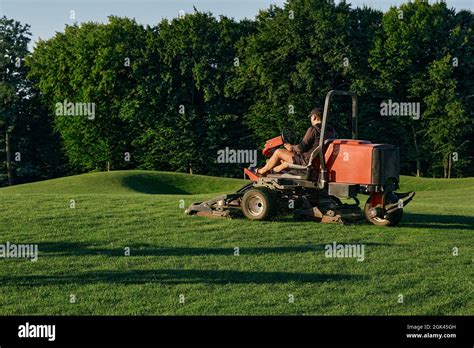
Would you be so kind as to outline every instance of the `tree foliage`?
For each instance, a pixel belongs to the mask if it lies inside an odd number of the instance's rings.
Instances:
[[[403,150],[404,172],[412,173],[433,172],[441,158],[439,152],[432,149],[442,146],[427,130],[434,127],[451,124],[449,128],[453,129],[464,122],[465,107],[462,100],[472,92],[472,88],[456,92],[451,89],[451,101],[443,100],[447,94],[433,90],[433,86],[430,82],[434,77],[432,70],[439,66],[435,62],[443,60],[454,68],[449,70],[453,75],[445,75],[436,85],[439,90],[452,83],[456,68],[453,61],[446,62],[446,56],[461,58],[466,65],[466,60],[472,61],[472,56],[465,55],[462,51],[472,49],[472,42],[466,42],[472,30],[467,30],[460,17],[442,1],[431,5],[424,1],[418,0],[392,8],[383,16],[382,28],[377,34],[369,60],[371,68],[376,72],[376,77],[373,81],[375,101],[390,100],[421,103],[422,112],[420,120],[404,117],[388,119],[381,129],[383,134],[390,134],[390,129],[400,140],[398,144]],[[453,147],[463,141],[466,132],[451,132],[449,144]],[[454,102],[455,98],[457,101],[459,114],[450,116],[440,106]],[[462,47],[462,43],[471,48]]]
[[[50,111],[54,116],[56,129],[61,135],[65,150],[72,165],[83,170],[103,170],[107,168],[125,168],[128,164],[124,159],[125,153],[131,151],[131,144],[138,131],[134,121],[137,114],[138,83],[132,62],[141,58],[141,52],[145,43],[145,29],[132,20],[122,18],[110,17],[108,24],[86,23],[82,25],[67,26],[64,33],[58,33],[53,39],[39,42],[29,63],[31,67],[30,77],[38,80],[38,86]],[[95,117],[86,117],[79,115],[64,115],[56,113],[57,103],[94,103]]]
[[[0,184],[13,184],[52,177],[63,173],[64,160],[59,149],[57,136],[52,132],[51,121],[44,109],[38,93],[27,76],[29,70],[25,62],[29,55],[28,46],[30,35],[29,26],[3,16],[0,20],[0,68],[0,153],[2,165],[0,169]]]
[[[472,175],[473,144],[465,140],[473,137],[473,14],[469,11],[455,11],[442,2],[432,4],[419,0],[392,7],[385,13],[368,8],[352,8],[349,3],[323,0],[289,0],[282,7],[272,6],[259,12],[254,20],[235,20],[197,11],[147,27],[130,19],[110,17],[108,23],[87,23],[69,26],[49,40],[38,42],[32,54],[28,53],[29,27],[5,18],[0,21],[1,48],[6,52],[0,59],[0,124],[3,156],[8,164],[0,174],[35,179],[54,176],[65,167],[68,173],[96,170],[134,168],[180,171],[219,175],[240,175],[242,164],[216,164],[217,152],[225,148],[255,150],[266,140],[279,134],[284,126],[302,134],[308,125],[306,115],[314,106],[322,106],[326,93],[332,89],[354,90],[359,96],[359,137],[376,142],[391,143],[401,148],[402,173],[435,176]],[[336,99],[331,110],[331,121],[340,137],[350,137],[350,101]],[[381,102],[388,101],[421,103],[421,118],[381,116]],[[58,103],[94,103],[95,118],[58,113]],[[32,160],[20,164],[11,162],[11,153],[18,150]],[[26,60],[27,64],[13,65],[17,56]],[[5,139],[9,140],[10,155],[6,155]],[[61,157],[59,147],[63,149],[68,159]],[[52,122],[59,138],[50,130]]]

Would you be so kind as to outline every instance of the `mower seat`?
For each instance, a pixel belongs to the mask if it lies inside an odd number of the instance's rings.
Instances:
[[[306,179],[306,175],[296,175],[287,173],[283,173],[281,174],[269,174],[264,177],[269,178],[279,178],[296,179],[304,180]]]
[[[320,146],[317,146],[311,153],[310,158],[307,165],[288,164],[290,169],[294,169],[300,171],[305,171],[300,175],[295,175],[286,173],[282,174],[273,174],[267,175],[267,177],[274,178],[286,178],[293,179],[310,180],[311,174],[311,170],[313,166],[315,161],[318,157],[320,149]],[[323,144],[324,152],[328,146],[334,139],[326,139]]]

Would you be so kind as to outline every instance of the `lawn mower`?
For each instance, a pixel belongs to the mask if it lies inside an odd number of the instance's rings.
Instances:
[[[374,144],[369,141],[357,139],[357,124],[358,102],[357,95],[349,91],[330,90],[325,99],[319,145],[311,152],[307,166],[291,164],[288,172],[259,176],[249,169],[244,168],[244,174],[251,182],[234,193],[223,195],[207,201],[193,204],[186,210],[186,214],[216,217],[235,217],[243,215],[250,220],[268,220],[280,215],[291,213],[297,218],[314,220],[325,223],[341,223],[366,219],[373,224],[383,226],[395,226],[402,220],[403,208],[414,198],[415,192],[399,193],[395,192],[399,187],[399,149],[389,144]],[[325,139],[331,102],[334,95],[350,96],[352,100],[352,139]],[[281,135],[266,141],[263,151],[263,156],[271,156],[276,149],[289,141],[291,132],[284,129]],[[369,196],[363,208],[360,207],[359,194]]]

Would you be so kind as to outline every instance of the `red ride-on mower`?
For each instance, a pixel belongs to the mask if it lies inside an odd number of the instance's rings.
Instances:
[[[319,146],[312,152],[307,166],[291,164],[289,173],[270,174],[264,177],[259,177],[249,170],[244,168],[245,175],[252,181],[234,193],[220,196],[205,202],[194,203],[186,210],[187,214],[221,217],[230,217],[242,215],[252,220],[267,220],[278,215],[292,212],[295,216],[322,222],[339,223],[357,220],[365,216],[373,225],[392,226],[399,224],[403,214],[403,208],[414,198],[415,192],[398,193],[394,191],[399,188],[399,149],[389,144],[373,144],[369,141],[357,140],[357,114],[358,106],[356,94],[352,92],[331,90],[326,96],[322,122]],[[352,100],[352,139],[325,139],[326,129],[331,100],[334,95],[350,96]],[[264,156],[271,156],[275,149],[287,142],[287,134],[284,130],[281,136],[268,140],[263,150]],[[358,194],[369,195],[362,212],[359,206]],[[353,199],[353,204],[343,203],[340,199]]]

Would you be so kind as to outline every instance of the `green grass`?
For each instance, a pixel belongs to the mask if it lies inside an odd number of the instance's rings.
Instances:
[[[185,216],[180,204],[183,199],[185,206],[223,192],[231,192],[243,185],[244,181],[183,174],[136,171],[95,173],[0,189],[0,243],[38,243],[39,257],[37,262],[21,259],[0,259],[0,314],[117,315],[156,314],[173,315],[222,314],[275,315],[279,314],[334,315],[403,315],[464,315],[473,313],[472,287],[474,178],[449,180],[402,178],[402,190],[417,190],[417,195],[407,208],[400,228],[384,228],[368,224],[334,225],[294,221],[287,217],[271,222],[253,222],[241,219],[227,220]],[[360,243],[365,245],[365,260],[325,258],[324,245],[333,243]],[[75,199],[76,209],[69,208],[70,199]],[[185,304],[179,303],[179,294],[185,294]],[[404,304],[397,303],[399,293],[404,296]],[[459,248],[459,256],[452,256],[453,247]],[[130,247],[131,256],[124,256],[125,247]],[[234,247],[240,247],[240,256],[234,256]],[[77,298],[76,303],[69,303],[71,293]],[[290,293],[294,296],[294,304],[288,301]]]
[[[242,185],[246,181],[229,178],[221,178],[198,175],[191,175],[180,173],[133,170],[134,171],[116,171],[104,173],[92,173],[49,180],[4,188],[0,189],[0,194],[118,194],[144,193],[149,194],[183,194],[187,195],[191,194],[214,193],[212,192],[231,190]]]

